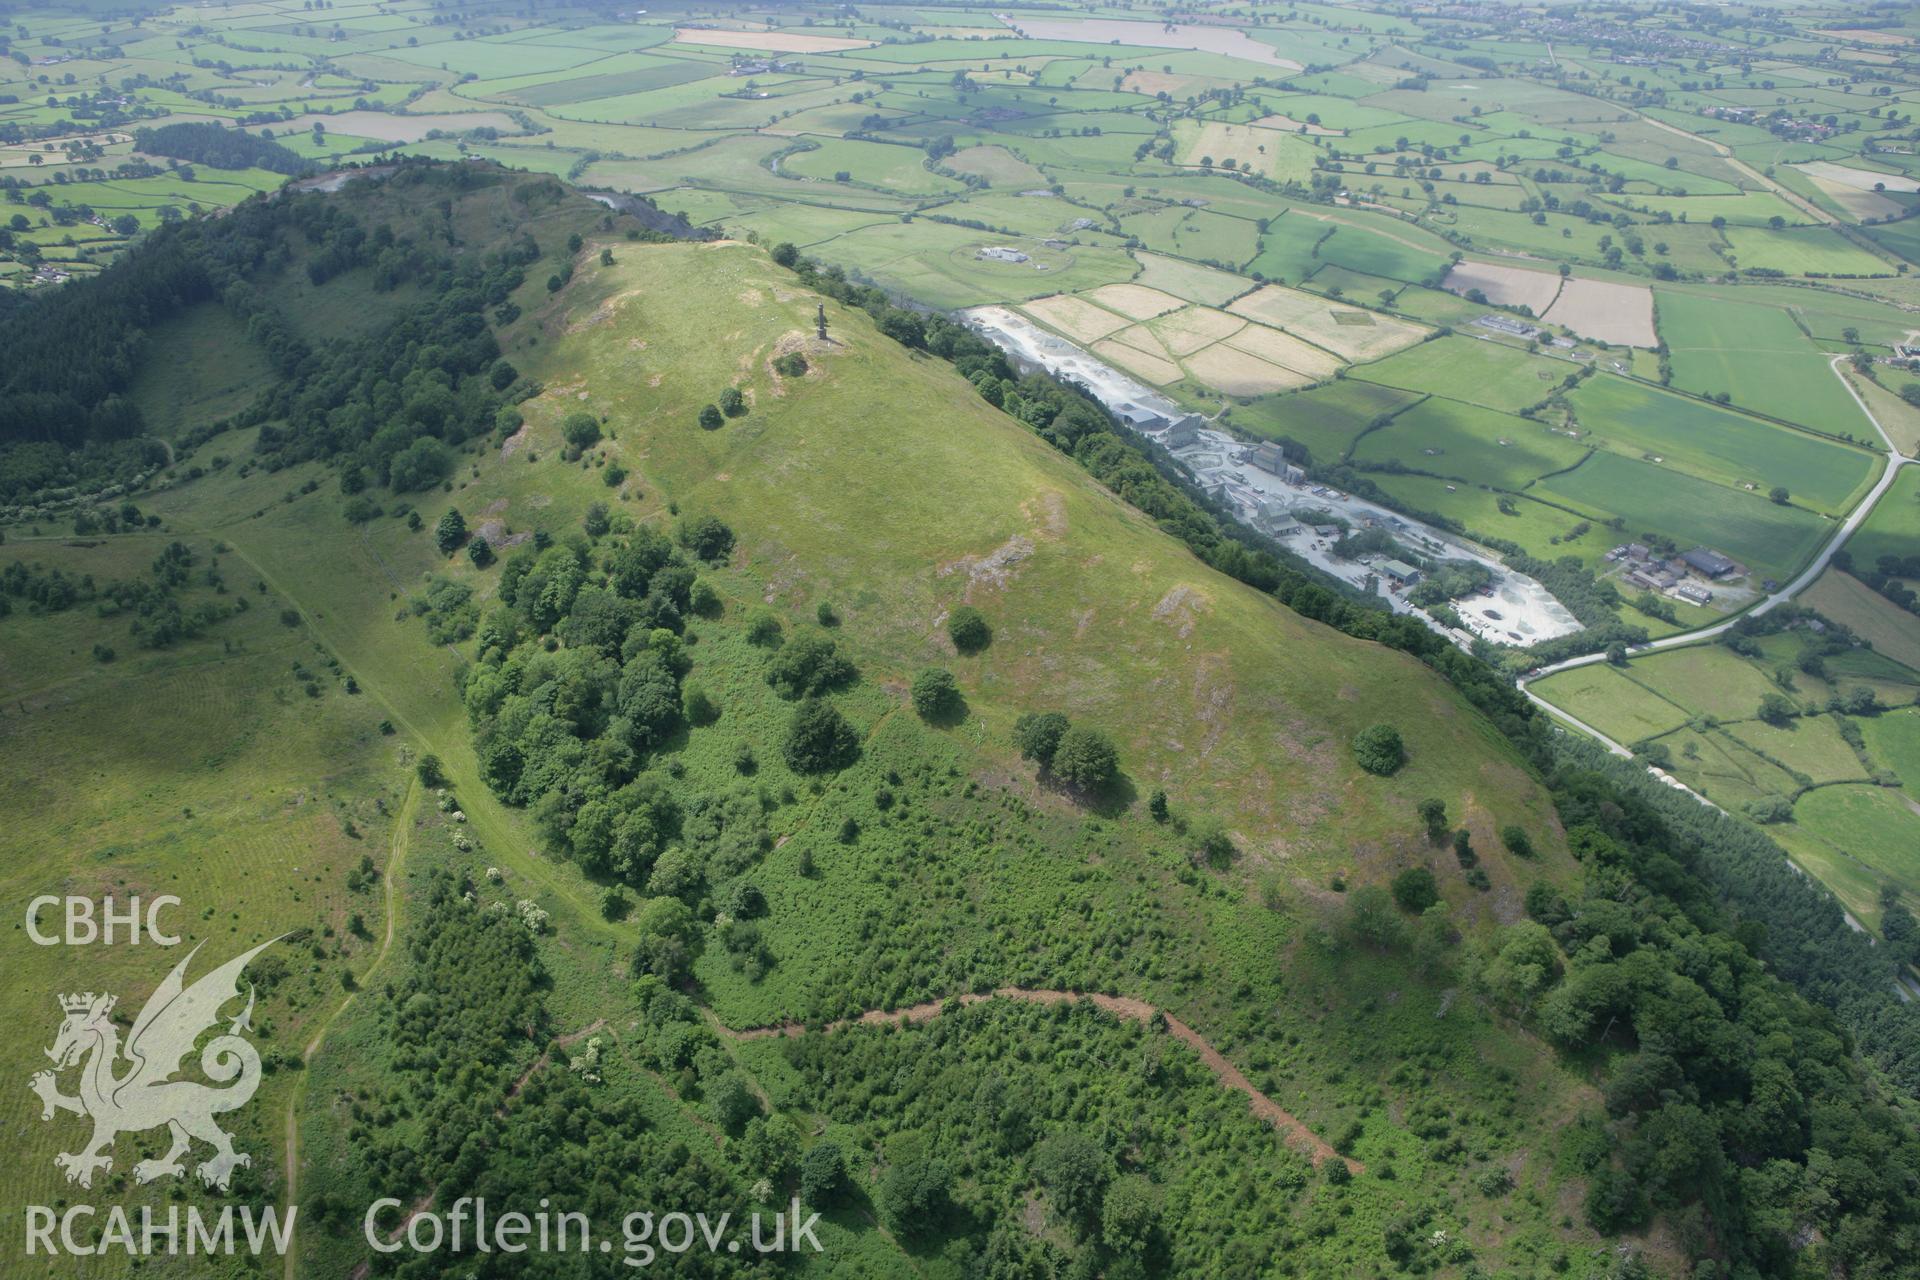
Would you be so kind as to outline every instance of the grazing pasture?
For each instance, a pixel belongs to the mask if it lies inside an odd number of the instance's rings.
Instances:
[[[1533,684],[1533,691],[1618,742],[1629,743],[1667,733],[1685,724],[1689,715],[1684,708],[1655,693],[1618,668],[1607,664],[1596,664],[1560,673]]]
[[[1545,401],[1551,392],[1579,366],[1537,355],[1491,340],[1455,335],[1424,343],[1356,370],[1356,376],[1409,390],[1421,390],[1509,412]]]
[[[1251,281],[1239,275],[1143,251],[1136,251],[1134,255],[1142,269],[1135,283],[1199,304],[1221,306],[1254,287]]]
[[[1809,605],[1828,617],[1847,626],[1874,646],[1875,651],[1920,673],[1920,628],[1916,628],[1914,616],[1901,609],[1851,575],[1836,569],[1828,569],[1801,598]]]
[[[1920,467],[1909,466],[1902,469],[1891,488],[1846,546],[1856,562],[1865,567],[1872,567],[1882,555],[1903,558],[1920,556]]]
[[[1573,470],[1541,481],[1538,488],[1596,516],[1619,515],[1626,523],[1626,533],[1657,532],[1687,546],[1712,545],[1766,576],[1785,581],[1831,531],[1829,523],[1804,509],[1774,504],[1761,494],[1750,494],[1705,481],[1667,467],[1603,451],[1594,453]]]
[[[1356,272],[1408,283],[1417,283],[1436,279],[1447,269],[1448,261],[1441,253],[1416,247],[1401,236],[1383,231],[1375,231],[1354,225],[1340,225],[1334,234],[1319,245],[1317,255],[1322,260]]]
[[[780,172],[821,181],[837,181],[842,173],[851,181],[910,196],[936,195],[961,190],[960,184],[928,169],[925,154],[916,148],[842,139],[808,139],[815,146],[781,157]]]
[[[1798,501],[1835,515],[1848,509],[1874,476],[1874,458],[1866,452],[1609,373],[1588,378],[1566,396],[1579,428],[1596,442],[1634,459],[1661,459],[1660,465],[1681,468],[1699,477],[1746,491],[1764,493],[1779,484]]]
[[[1795,775],[1809,778],[1815,784],[1851,781],[1868,782],[1867,770],[1853,750],[1839,734],[1835,717],[1812,714],[1793,720],[1783,727],[1751,719],[1729,727],[1728,733],[1767,759],[1777,762]]]
[[[1523,490],[1541,475],[1577,465],[1587,452],[1581,445],[1549,431],[1541,424],[1435,394],[1395,418],[1390,426],[1367,434],[1352,453],[1355,463],[1365,465],[1391,464],[1395,467],[1513,491]]]
[[[1854,785],[1820,788],[1806,793],[1794,806],[1794,823],[1807,835],[1827,846],[1837,855],[1863,867],[1879,881],[1894,884],[1910,897],[1920,894],[1920,817],[1898,791],[1878,787]]]
[[[1780,271],[1789,275],[1871,276],[1892,274],[1895,268],[1882,257],[1860,248],[1831,228],[1822,226],[1782,228],[1735,226],[1724,233],[1740,267]]]
[[[1874,760],[1894,773],[1909,796],[1920,799],[1920,707],[1908,706],[1863,719],[1861,723],[1867,748]]]
[[[1170,205],[1121,218],[1123,233],[1137,238],[1154,251],[1235,269],[1255,257],[1258,251],[1257,224],[1245,219],[1179,205]]]
[[[1246,268],[1249,274],[1280,282],[1300,283],[1324,265],[1316,250],[1337,228],[1304,214],[1290,212],[1285,216],[1274,219],[1260,237],[1258,254]]]
[[[1704,395],[1728,395],[1731,404],[1801,424],[1825,433],[1866,439],[1872,430],[1837,376],[1828,367],[1829,359],[1783,310],[1687,291],[1662,289],[1657,293],[1661,332],[1671,351],[1675,386]]]
[[[1374,421],[1388,417],[1419,401],[1420,396],[1350,378],[1308,391],[1267,399],[1235,412],[1235,425],[1260,437],[1291,440],[1306,448],[1316,463],[1329,464],[1345,456],[1356,438]]]

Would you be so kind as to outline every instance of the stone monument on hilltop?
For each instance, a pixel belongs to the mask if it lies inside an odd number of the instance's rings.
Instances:
[[[823,342],[827,340],[827,322],[824,311],[824,304],[820,302],[817,306],[816,322],[817,338]]]

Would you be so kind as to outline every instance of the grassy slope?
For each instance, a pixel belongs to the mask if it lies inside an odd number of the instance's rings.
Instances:
[[[559,464],[559,418],[583,406],[606,416],[610,455],[635,471],[622,511],[647,519],[712,512],[732,523],[743,539],[732,570],[716,575],[732,622],[702,626],[693,678],[720,693],[729,736],[696,732],[685,757],[693,774],[721,774],[730,734],[742,733],[770,763],[784,710],[769,698],[736,634],[743,606],[765,600],[797,624],[828,600],[845,619],[838,638],[863,669],[863,684],[841,700],[868,737],[868,758],[812,800],[771,819],[783,847],[767,860],[778,966],[765,984],[746,984],[710,952],[699,973],[721,1019],[742,1026],[804,1009],[839,957],[858,956],[862,913],[898,914],[906,896],[925,917],[924,944],[965,974],[969,956],[1006,947],[941,885],[969,885],[982,921],[1092,901],[1096,924],[1125,915],[1162,919],[1200,965],[1183,974],[1074,971],[1078,980],[1136,987],[1262,1060],[1269,1030],[1338,1011],[1272,1079],[1289,1106],[1322,1130],[1367,1115],[1366,1087],[1436,1034],[1465,1062],[1495,1063],[1529,1083],[1523,1115],[1566,1117],[1580,1092],[1538,1049],[1476,1013],[1435,1025],[1444,994],[1426,985],[1395,1031],[1303,935],[1316,933],[1340,900],[1322,889],[1336,870],[1361,883],[1433,857],[1407,820],[1417,798],[1438,793],[1475,833],[1496,892],[1476,895],[1448,862],[1439,875],[1461,921],[1514,918],[1525,882],[1569,875],[1547,804],[1509,752],[1446,686],[1403,657],[1305,622],[1266,598],[1214,574],[1011,420],[987,408],[943,365],[879,338],[863,315],[830,309],[833,342],[804,381],[777,387],[765,361],[786,340],[808,346],[814,301],[755,249],[612,244],[619,264],[603,269],[590,239],[573,284],[511,337],[509,355],[547,385],[509,462],[490,450],[455,499],[470,518],[489,511],[511,530],[563,530],[607,490],[591,470]],[[1177,886],[1165,833],[1134,813],[1106,831],[1033,783],[1006,743],[1012,718],[1027,707],[1061,707],[1117,736],[1135,796],[1164,782],[1178,811],[1226,817],[1248,857],[1234,874],[1189,892]],[[828,834],[892,766],[931,762],[984,785],[984,805],[952,786],[928,803],[982,831],[980,851],[900,872],[871,855],[835,853]],[[461,796],[496,856],[540,887],[543,905],[593,892],[569,868],[523,857],[525,824],[467,786]],[[929,662],[953,666],[969,699],[969,720],[948,734],[924,730],[899,704],[906,677]],[[475,776],[450,697],[416,673],[395,672],[415,726],[433,725],[458,778]],[[1391,782],[1358,773],[1345,745],[1356,729],[1383,717],[1402,725],[1414,760]],[[986,610],[998,634],[982,658],[955,658],[938,625],[945,609],[965,598]],[[995,848],[1022,800],[1033,808],[1043,844],[1070,856],[1027,863]],[[695,409],[736,379],[754,394],[754,411],[712,434],[694,425]],[[1550,852],[1538,867],[1515,866],[1492,833],[1512,820],[1546,837]],[[376,530],[372,539],[404,581],[432,559],[423,539]],[[325,535],[321,516],[301,535],[273,540],[290,569]],[[1489,1080],[1467,1071],[1454,1105],[1480,1115]],[[581,911],[562,933],[593,940],[624,933]],[[390,605],[335,596],[331,604],[381,627]],[[967,569],[1004,548],[1020,553],[1000,580]],[[1017,951],[999,954],[971,972],[1023,972]],[[795,849],[818,848],[816,879],[794,877]],[[1254,903],[1254,879],[1277,886],[1278,914]],[[1545,1196],[1565,1190],[1543,1164],[1529,1173]],[[1382,971],[1359,986],[1405,990],[1407,978]],[[1388,1123],[1363,1146],[1394,1147],[1400,1127]],[[1314,1082],[1339,1066],[1354,1083],[1331,1090]],[[386,643],[366,651],[378,665],[400,650]],[[485,594],[491,578],[455,564]],[[1514,1234],[1539,1242],[1537,1221]],[[763,783],[785,775],[763,762]]]
[[[1002,808],[1006,792],[1036,807],[1047,840],[1076,853],[1058,871],[997,864],[1001,896],[1060,895],[1081,858],[1135,871],[1112,899],[1192,936],[1192,946],[1258,986],[1154,974],[1152,990],[1234,1054],[1264,1055],[1265,1026],[1324,1023],[1269,1073],[1269,1089],[1321,1131],[1369,1115],[1369,1094],[1403,1057],[1440,1037],[1462,1061],[1492,1062],[1527,1084],[1519,1128],[1501,1127],[1497,1142],[1536,1142],[1577,1105],[1579,1087],[1534,1047],[1463,1004],[1440,1024],[1441,991],[1369,956],[1361,986],[1407,992],[1388,1021],[1317,948],[1299,946],[1339,901],[1321,888],[1336,870],[1361,883],[1433,855],[1411,833],[1414,801],[1439,794],[1474,833],[1496,893],[1475,895],[1448,862],[1440,877],[1460,919],[1513,918],[1528,880],[1570,878],[1545,797],[1486,726],[1444,685],[1406,658],[1320,628],[1207,569],[1020,427],[978,401],[941,362],[908,355],[856,315],[832,314],[835,349],[780,396],[764,363],[775,341],[808,329],[814,301],[749,248],[645,247],[612,241],[620,265],[603,270],[590,242],[573,286],[509,337],[516,364],[547,379],[549,394],[527,406],[534,423],[510,461],[488,445],[463,464],[453,501],[473,518],[503,498],[508,527],[566,531],[605,489],[595,475],[557,462],[557,418],[582,403],[609,414],[614,453],[636,470],[628,512],[663,520],[666,501],[725,516],[743,535],[736,570],[718,575],[733,618],[759,598],[807,616],[826,598],[847,618],[841,638],[865,672],[847,711],[872,731],[870,762],[941,760],[986,786],[986,806],[953,800],[959,816]],[[554,913],[555,1021],[573,1029],[618,1009],[629,927],[599,917],[596,890],[571,867],[538,856],[530,825],[481,790],[452,681],[456,655],[429,647],[395,602],[441,562],[425,537],[388,518],[358,531],[342,522],[333,486],[301,497],[306,465],[271,476],[229,470],[143,500],[146,509],[230,544],[229,576],[281,590],[367,692],[355,711],[394,719],[405,743],[445,758],[485,860]],[[1005,743],[1013,716],[1030,706],[1058,706],[1118,737],[1135,795],[1165,784],[1178,812],[1222,814],[1248,856],[1240,870],[1188,894],[1169,872],[1182,861],[1139,811],[1115,824],[1086,823],[1063,798],[1036,789]],[[725,670],[739,643],[720,627],[696,670],[770,759],[782,710],[749,669]],[[957,670],[974,714],[957,730],[934,735],[898,707],[910,671],[935,661]],[[752,986],[710,964],[702,970],[719,1013],[737,1026],[797,1005],[805,982]],[[846,929],[839,906],[888,891],[851,870],[821,882],[822,901],[779,944],[801,976],[808,928]],[[1414,757],[1395,780],[1359,774],[1346,748],[1353,731],[1381,718],[1400,724]],[[961,598],[984,607],[999,633],[983,658],[953,658],[937,622]],[[711,435],[693,426],[693,410],[736,376],[755,393],[755,412]],[[305,1109],[307,1187],[339,1149],[315,1088]],[[1511,863],[1492,833],[1508,821],[1525,825],[1548,855],[1533,868]],[[1449,1085],[1466,1113],[1502,1115],[1501,1088],[1475,1076]],[[1009,546],[1024,553],[1000,581],[971,577],[963,561]],[[362,1000],[328,1038],[337,1055],[375,1032]],[[1378,1113],[1359,1149],[1371,1158],[1406,1135]],[[257,709],[274,678],[265,670],[233,679],[241,706]],[[458,215],[476,240],[500,212],[481,195]],[[538,233],[549,246],[599,213],[572,208]],[[1550,1198],[1565,1190],[1543,1160],[1525,1180]],[[687,758],[697,773],[727,753],[696,738]],[[1278,914],[1254,902],[1255,877],[1278,889]],[[1544,1220],[1490,1231],[1540,1242]],[[195,777],[224,794],[236,764]],[[323,1049],[315,1081],[349,1079]],[[274,1132],[282,1106],[262,1102],[260,1131]],[[1338,1064],[1354,1074],[1338,1089],[1317,1084]],[[775,820],[805,838],[808,809]],[[243,433],[208,447],[244,458]],[[530,282],[519,299],[532,313],[545,292]],[[164,697],[149,714],[156,724],[178,718]],[[1396,1192],[1382,1186],[1368,1211],[1385,1212]],[[387,833],[369,830],[366,844],[379,855]],[[686,1124],[663,1099],[662,1124]],[[462,561],[452,571],[492,587]]]
[[[875,334],[863,317],[829,307],[832,348],[802,384],[777,389],[766,363],[782,339],[809,344],[813,301],[758,252],[745,246],[619,248],[622,265],[585,268],[546,322],[549,333],[578,330],[563,348],[546,342],[548,394],[528,405],[536,448],[555,449],[559,416],[584,406],[608,416],[624,457],[686,511],[713,511],[742,530],[746,558],[768,577],[768,597],[800,610],[827,599],[846,610],[848,638],[901,677],[928,663],[952,663],[984,724],[987,755],[1012,768],[1004,744],[1014,715],[1031,708],[1059,707],[1114,734],[1139,790],[1165,785],[1176,803],[1205,804],[1238,830],[1257,857],[1325,864],[1399,836],[1414,802],[1427,794],[1474,795],[1490,820],[1545,824],[1546,804],[1503,743],[1446,686],[1407,658],[1336,634],[1209,570],[1012,420],[985,405],[940,361],[911,355]],[[1372,781],[1353,765],[1347,743],[1362,727],[1392,720],[1408,738],[1411,763],[1393,781]],[[939,626],[946,609],[965,600],[984,608],[999,630],[988,656],[955,660]],[[695,411],[732,380],[754,391],[755,413],[712,434],[694,426]],[[997,553],[1019,558],[999,573],[981,566]]]
[[[45,617],[17,613],[0,622],[0,747],[9,765],[0,844],[0,888],[18,910],[40,893],[151,898],[169,893],[183,900],[161,922],[184,939],[183,947],[34,947],[16,921],[0,944],[7,980],[0,992],[0,1014],[15,1032],[0,1049],[0,1066],[24,1086],[58,1027],[55,993],[86,989],[115,991],[129,1022],[164,974],[196,942],[208,943],[191,977],[276,933],[309,928],[312,941],[278,949],[286,974],[256,1011],[262,1055],[290,1054],[339,1000],[341,969],[362,967],[372,945],[346,931],[349,914],[362,914],[377,937],[383,910],[377,892],[350,892],[345,875],[366,854],[383,861],[390,829],[384,810],[403,790],[392,740],[377,733],[378,711],[369,698],[347,694],[308,631],[279,621],[285,599],[255,591],[256,577],[228,553],[217,560],[233,597],[244,594],[254,607],[195,638],[158,652],[136,648],[123,618],[99,618],[90,604]],[[76,1150],[86,1134],[83,1122],[67,1115],[43,1124],[38,1101],[23,1086],[0,1097],[0,1123],[18,1137],[0,1199],[12,1216],[22,1204],[60,1204],[62,1197],[165,1206],[166,1184],[134,1192],[127,1174],[135,1159],[159,1153],[155,1133],[121,1138],[109,1183],[76,1193],[51,1162],[54,1152]],[[118,538],[90,545],[24,538],[14,529],[0,556],[95,575],[100,582],[140,576],[173,533]],[[280,1176],[279,1139],[291,1076],[268,1073],[257,1098],[228,1125],[255,1164],[237,1176],[235,1193],[248,1201],[271,1199]],[[310,698],[291,672],[296,661],[318,676],[319,698]],[[75,1261],[75,1275],[114,1274],[125,1264]],[[188,536],[202,571],[210,561],[211,541]],[[101,665],[89,653],[96,642],[115,649],[116,660]],[[203,585],[184,596],[192,603],[213,596]],[[216,1203],[194,1183],[189,1199]],[[56,907],[41,927],[58,932]]]

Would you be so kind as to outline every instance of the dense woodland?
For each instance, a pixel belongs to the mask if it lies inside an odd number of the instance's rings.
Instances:
[[[1546,891],[1528,894],[1528,913],[1546,934],[1511,928],[1479,978],[1489,994],[1569,1053],[1604,1044],[1615,1049],[1604,1086],[1611,1132],[1596,1152],[1587,1205],[1588,1219],[1602,1231],[1634,1228],[1659,1210],[1690,1236],[1688,1251],[1723,1254],[1720,1271],[1696,1267],[1695,1275],[1796,1274],[1803,1246],[1825,1274],[1897,1275],[1920,1245],[1920,1137],[1915,1121],[1920,1019],[1891,995],[1892,960],[1846,926],[1830,894],[1794,871],[1782,852],[1758,831],[1666,788],[1584,740],[1567,740],[1551,782],[1573,849],[1586,865],[1585,895],[1573,902]],[[1822,1241],[1804,1246],[1798,1235],[1807,1222],[1821,1223]]]
[[[619,1224],[633,1210],[658,1206],[712,1206],[716,1214],[744,1203],[747,1183],[724,1161],[659,1132],[643,1108],[594,1069],[568,1070],[570,1051],[554,1042],[543,971],[530,930],[502,899],[476,906],[473,896],[489,887],[461,882],[440,870],[427,879],[407,931],[408,974],[377,991],[383,1064],[394,1083],[378,1095],[351,1099],[350,1131],[357,1176],[378,1193],[411,1201],[427,1192],[443,1208],[463,1196],[481,1197],[494,1206],[552,1205],[588,1215],[598,1230],[619,1242]],[[459,1255],[460,1274],[481,1277],[633,1275],[620,1252],[474,1253]],[[371,1255],[373,1274],[420,1277],[446,1274],[447,1256],[403,1250]],[[364,1204],[322,1193],[306,1206],[306,1214],[327,1230],[359,1235]],[[739,1274],[765,1268],[766,1259],[694,1252],[675,1260],[674,1273],[697,1276]],[[398,1215],[380,1225],[391,1232],[403,1224]]]
[[[139,363],[148,330],[194,303],[218,300],[239,322],[279,376],[252,406],[229,420],[204,425],[179,443],[189,446],[233,427],[261,424],[258,463],[272,469],[313,458],[340,459],[345,490],[394,482],[405,492],[437,484],[452,466],[451,445],[495,428],[513,372],[500,364],[487,314],[505,303],[541,247],[526,236],[489,255],[455,254],[443,240],[399,235],[385,224],[368,229],[323,194],[284,195],[248,201],[221,218],[163,227],[97,278],[29,295],[0,309],[0,344],[11,356],[0,368],[0,501],[64,500],[148,473],[168,458],[125,393]],[[358,267],[370,270],[374,290],[389,293],[409,285],[421,295],[388,326],[315,346],[302,340],[273,303],[273,281],[298,268],[317,286]],[[502,179],[461,167],[412,164],[386,181],[430,209],[469,187]],[[537,204],[550,202],[558,187],[550,179],[528,181],[516,194]]]
[[[210,122],[183,122],[135,130],[134,147],[139,152],[187,161],[218,169],[238,169],[257,168],[288,175],[299,175],[311,170],[314,166],[291,149],[264,136],[255,136],[241,129]]]

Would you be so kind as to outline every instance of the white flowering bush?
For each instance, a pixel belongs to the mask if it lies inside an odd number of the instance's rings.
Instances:
[[[571,1057],[569,1061],[569,1069],[580,1076],[583,1081],[596,1084],[602,1081],[600,1069],[601,1041],[599,1037],[593,1037],[588,1041],[585,1051],[580,1055]]]
[[[522,899],[517,902],[516,907],[519,917],[529,930],[537,935],[545,932],[550,916],[548,912],[529,899]]]

